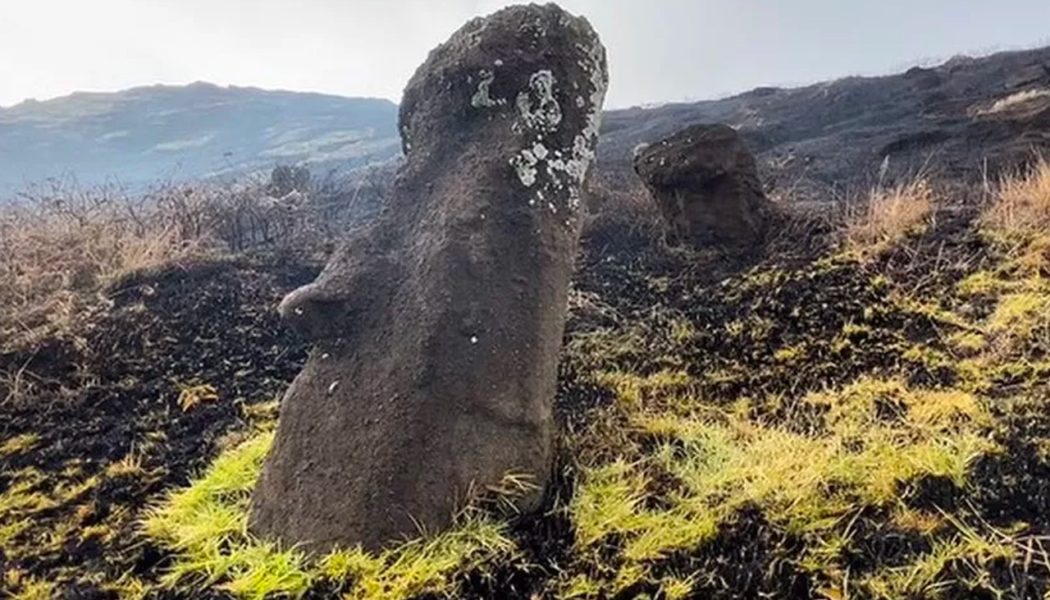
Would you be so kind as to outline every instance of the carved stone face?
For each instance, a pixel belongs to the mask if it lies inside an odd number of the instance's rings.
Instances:
[[[431,192],[442,181],[464,198],[496,192],[502,199],[474,217],[490,219],[495,212],[529,211],[536,226],[543,227],[549,221],[559,221],[572,239],[578,234],[580,190],[594,156],[607,80],[604,47],[587,22],[553,7],[534,10],[507,10],[487,19],[477,18],[467,23],[446,43],[433,50],[406,87],[400,111],[400,131],[407,160],[399,174],[398,183],[375,230],[345,243],[316,282],[293,292],[281,303],[280,314],[311,340],[337,339],[356,326],[352,320],[387,293],[404,257],[399,254],[413,247],[419,232],[434,216],[425,201],[442,207],[449,200]]]
[[[401,107],[400,126],[406,158],[376,227],[346,243],[315,282],[290,294],[281,304],[281,313],[319,345],[285,396],[275,444],[253,497],[252,529],[259,534],[319,549],[360,543],[371,549],[416,531],[420,523],[431,529],[445,527],[472,492],[499,484],[506,475],[524,476],[536,485],[517,500],[524,509],[538,504],[549,476],[553,430],[551,411],[568,291],[579,230],[579,195],[594,153],[606,81],[604,49],[588,24],[553,5],[513,7],[468,23],[434,51],[409,82]]]

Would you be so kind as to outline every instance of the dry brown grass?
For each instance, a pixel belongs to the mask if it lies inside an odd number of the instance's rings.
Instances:
[[[843,236],[846,250],[863,258],[872,258],[881,254],[906,237],[919,233],[928,225],[935,205],[935,193],[926,178],[918,177],[910,181],[886,188],[877,188],[871,191],[865,202],[848,217]]]
[[[983,217],[984,224],[997,231],[1024,234],[1045,234],[1050,228],[1050,161],[1040,157],[1029,170],[1004,177],[1001,181],[993,201],[984,212]]]
[[[80,309],[91,302],[91,294],[124,274],[185,258],[202,250],[204,238],[190,236],[160,208],[150,208],[111,186],[87,190],[52,181],[47,188],[28,191],[19,203],[0,209],[0,339],[10,342],[28,334],[67,326]]]
[[[317,253],[324,250],[350,219],[358,219],[383,195],[383,177],[349,183],[330,178],[317,182],[307,181],[303,190],[289,188],[280,167],[269,180],[259,179],[232,184],[163,184],[141,194],[131,194],[116,186],[84,187],[71,182],[55,181],[24,191],[16,204],[0,206],[0,348],[24,345],[42,336],[67,330],[85,310],[106,304],[102,296],[108,286],[130,274],[172,264],[259,248]]]
[[[15,305],[26,305],[36,302],[56,289],[82,289],[131,271],[171,261],[185,254],[201,242],[156,213],[137,212],[129,199],[108,195],[71,197],[49,197],[7,209],[0,216],[0,278],[4,283],[4,300]]]
[[[976,111],[978,115],[993,115],[1006,112],[1036,108],[1043,106],[1050,101],[1050,89],[1031,89],[1015,93],[997,100],[989,107],[983,110]]]

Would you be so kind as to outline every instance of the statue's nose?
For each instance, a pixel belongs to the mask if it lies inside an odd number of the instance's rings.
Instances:
[[[311,340],[316,340],[338,336],[341,332],[336,322],[345,312],[345,301],[328,295],[314,282],[290,292],[280,303],[278,311],[282,318],[301,334]]]

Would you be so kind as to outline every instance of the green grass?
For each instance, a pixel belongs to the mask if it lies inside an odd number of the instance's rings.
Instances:
[[[18,590],[9,595],[10,600],[53,600],[57,591],[56,586],[51,582],[44,580],[30,579],[20,583]]]
[[[456,573],[479,569],[497,558],[508,559],[514,555],[516,547],[502,522],[472,510],[465,513],[451,530],[433,536],[412,540],[376,555],[357,549],[341,549],[313,560],[298,551],[259,540],[248,533],[247,523],[250,495],[274,435],[272,431],[262,431],[223,452],[201,476],[185,488],[173,492],[149,512],[142,525],[147,536],[176,552],[176,560],[162,582],[168,587],[205,587],[217,585],[237,598],[256,600],[277,596],[300,597],[314,584],[325,580],[350,586],[347,598],[376,599],[410,598],[423,594],[454,595]]]
[[[0,456],[10,456],[23,453],[35,447],[40,441],[39,435],[35,433],[26,433],[9,438],[0,445]]]
[[[828,597],[933,598],[960,586],[996,590],[989,575],[996,562],[1015,560],[1017,547],[1007,535],[985,526],[963,527],[969,508],[942,515],[910,506],[924,481],[941,480],[968,495],[973,465],[1002,451],[996,439],[1003,410],[992,410],[1008,380],[1017,394],[1040,384],[1049,343],[1050,288],[1043,276],[1050,266],[1050,245],[1038,241],[1018,245],[1016,236],[1008,254],[962,280],[949,294],[920,295],[882,275],[873,278],[891,303],[865,314],[865,323],[846,320],[836,340],[811,337],[766,345],[766,339],[780,334],[755,314],[729,321],[723,328],[735,346],[767,352],[771,360],[759,367],[788,375],[797,367],[812,364],[821,349],[863,351],[896,314],[907,321],[924,320],[933,325],[934,336],[923,340],[903,339],[881,350],[900,368],[868,373],[844,385],[807,393],[752,397],[719,395],[723,381],[731,389],[756,379],[753,366],[723,360],[701,373],[673,355],[689,351],[685,327],[673,324],[664,338],[684,350],[659,346],[661,353],[633,368],[635,349],[653,343],[639,338],[632,327],[588,332],[588,355],[573,364],[594,365],[590,380],[612,392],[617,401],[575,442],[581,464],[580,484],[569,508],[575,525],[577,566],[554,586],[559,597],[590,597],[632,589],[663,590],[666,561],[700,556],[747,511],[757,511],[774,530],[803,546],[785,559],[813,575]],[[859,519],[869,531],[889,529],[909,532],[926,543],[892,565],[877,564],[850,579]],[[764,295],[765,286],[778,289],[795,276],[754,270],[727,286],[742,298]],[[676,583],[674,593],[688,595],[696,583]],[[972,299],[979,298],[987,310],[973,310]],[[624,360],[624,348],[632,348],[631,360]]]
[[[609,398],[573,424],[569,437],[575,484],[555,510],[571,519],[571,553],[541,577],[540,596],[556,598],[601,598],[629,592],[674,600],[723,590],[719,578],[733,570],[781,568],[805,574],[824,598],[945,599],[969,589],[1009,598],[995,578],[996,568],[1026,560],[1025,524],[991,527],[973,506],[975,463],[1001,460],[1010,407],[1022,405],[1044,413],[1050,349],[1050,237],[1042,227],[1016,226],[1016,209],[978,224],[990,247],[986,259],[937,289],[920,289],[877,263],[897,245],[912,243],[931,222],[925,209],[910,215],[872,213],[871,236],[860,259],[839,256],[792,268],[765,264],[695,294],[722,294],[713,308],[718,320],[655,302],[643,312],[619,312],[595,294],[578,296],[578,309],[605,323],[569,335],[564,357],[581,383],[604,391]],[[494,566],[529,570],[505,522],[484,512],[467,511],[452,529],[375,554],[348,547],[317,558],[255,539],[246,530],[248,499],[273,434],[264,432],[229,447],[190,487],[172,492],[145,520],[145,533],[177,554],[163,584],[182,590],[216,585],[237,598],[298,597],[317,585],[335,585],[350,599],[456,596],[458,578],[484,579]],[[909,541],[888,563],[866,555],[883,542],[882,535]],[[925,494],[928,483],[966,500],[949,509]],[[829,317],[813,316],[798,302],[824,302],[850,305],[826,307]],[[657,295],[673,290],[670,278],[647,282]],[[753,564],[732,563],[744,551],[758,553]],[[1050,458],[1050,440],[1032,439]],[[733,537],[735,527],[747,525],[747,539]],[[1050,212],[1048,202],[1022,208]],[[833,295],[823,295],[824,285],[839,286]],[[746,548],[725,548],[725,537]]]
[[[893,506],[905,484],[926,476],[945,477],[959,486],[966,485],[968,468],[976,458],[996,450],[981,432],[989,416],[976,397],[957,391],[912,389],[897,380],[863,380],[845,388],[807,396],[803,401],[825,412],[822,430],[806,433],[768,425],[731,413],[712,410],[692,414],[650,413],[636,408],[635,390],[646,387],[647,377],[630,386],[622,373],[615,380],[615,389],[629,396],[618,405],[631,412],[626,416],[646,448],[632,461],[621,459],[584,468],[583,481],[570,507],[581,552],[608,542],[617,550],[619,567],[610,584],[619,591],[652,577],[648,567],[678,551],[696,549],[712,539],[746,507],[759,507],[766,519],[789,534],[811,539],[825,539],[858,511]],[[877,412],[881,402],[898,402],[901,413],[888,422]],[[677,481],[673,491],[655,492],[654,479]],[[669,405],[696,406],[701,403],[691,399],[671,399]],[[821,566],[833,570],[834,564]]]
[[[861,586],[866,587],[874,597],[889,600],[899,598],[915,598],[936,595],[944,587],[945,573],[959,567],[960,574],[981,573],[992,561],[1016,559],[1020,551],[1014,545],[991,536],[983,536],[971,529],[965,528],[948,539],[935,541],[931,550],[912,563],[904,566],[884,569],[876,575],[861,582]]]

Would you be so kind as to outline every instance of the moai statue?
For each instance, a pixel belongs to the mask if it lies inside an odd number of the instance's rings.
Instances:
[[[284,396],[276,437],[253,496],[250,524],[253,533],[315,551],[358,545],[376,550],[420,531],[445,528],[472,495],[498,485],[510,474],[533,485],[515,500],[523,511],[539,505],[552,465],[552,405],[570,281],[579,238],[581,189],[594,155],[607,76],[604,47],[587,21],[550,4],[512,7],[469,22],[431,53],[409,82],[399,111],[404,160],[378,223],[364,235],[346,241],[315,282],[291,293],[280,305],[281,314],[316,343],[306,365]]]

